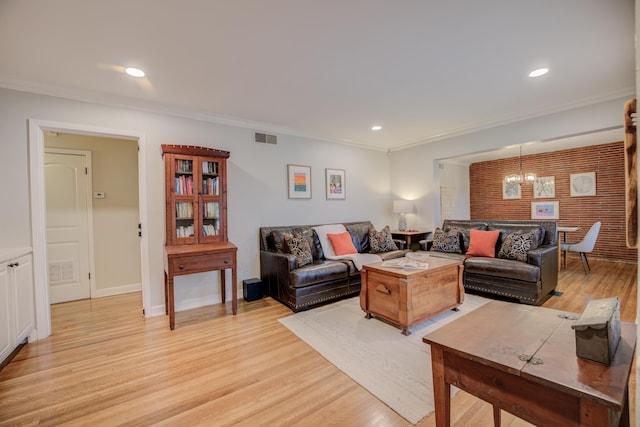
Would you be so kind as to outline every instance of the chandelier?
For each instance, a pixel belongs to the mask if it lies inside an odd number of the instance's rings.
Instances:
[[[519,157],[519,174],[512,174],[505,176],[504,181],[507,183],[519,183],[517,184],[526,183],[533,183],[536,178],[536,174],[531,172],[527,173],[523,173],[522,162],[522,146],[519,147],[520,154]]]

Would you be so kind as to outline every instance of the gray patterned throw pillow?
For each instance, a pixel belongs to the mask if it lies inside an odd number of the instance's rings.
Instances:
[[[461,234],[457,229],[453,229],[447,232],[446,232],[441,229],[437,228],[434,232],[433,243],[429,251],[443,252],[448,253],[462,253],[460,240],[461,238]]]
[[[299,234],[295,234],[294,236],[286,236],[285,239],[289,252],[290,253],[295,256],[297,266],[301,267],[308,264],[311,264],[313,260],[309,244],[307,240],[303,236]]]
[[[521,230],[510,234],[504,239],[497,257],[512,260],[517,260],[525,262],[527,261],[527,252],[536,248],[537,246],[537,240],[534,231],[525,233]]]
[[[369,231],[370,249],[370,253],[378,253],[387,252],[397,250],[399,249],[393,240],[391,232],[389,226],[385,226],[379,233],[373,227]]]

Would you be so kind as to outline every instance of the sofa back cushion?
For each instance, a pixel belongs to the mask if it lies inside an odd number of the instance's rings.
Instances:
[[[370,221],[366,221],[364,222],[352,223],[346,224],[346,229],[350,234],[355,248],[358,253],[369,253],[370,249],[370,245],[369,230],[374,227]]]
[[[494,222],[489,225],[490,230],[500,230],[500,237],[498,243],[498,247],[500,248],[507,236],[515,232],[519,232],[526,233],[530,232],[534,233],[535,248],[541,245],[544,243],[546,233],[545,229],[536,223],[523,222],[519,223],[515,222],[511,223],[503,222]]]

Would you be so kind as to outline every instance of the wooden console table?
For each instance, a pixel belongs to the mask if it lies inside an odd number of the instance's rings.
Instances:
[[[174,276],[219,270],[220,274],[221,294],[222,303],[226,303],[225,269],[232,269],[232,314],[237,314],[237,282],[236,261],[237,247],[229,242],[205,244],[165,246],[165,304],[166,312],[169,316],[171,330],[175,329],[174,282]]]
[[[628,382],[636,344],[636,324],[621,322],[621,337],[612,364],[608,366],[576,357],[575,335],[570,326],[575,320],[564,318],[568,313],[550,309],[498,301],[493,301],[425,336],[422,341],[431,345],[436,423],[440,427],[450,425],[450,388],[452,384],[492,404],[494,416],[494,425],[500,426],[500,411],[504,410],[535,425],[554,426],[629,426],[629,407]]]

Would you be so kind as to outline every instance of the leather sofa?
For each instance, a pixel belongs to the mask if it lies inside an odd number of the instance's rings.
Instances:
[[[539,305],[548,299],[557,285],[558,271],[558,237],[557,222],[553,221],[486,220],[444,220],[441,230],[448,233],[453,229],[459,230],[462,236],[460,253],[448,253],[436,251],[430,245],[432,241],[420,241],[421,250],[430,249],[429,255],[460,259],[464,263],[463,282],[465,290],[495,295],[509,299],[517,299],[520,303]],[[537,249],[527,251],[526,262],[517,260],[499,258],[498,255],[505,237],[516,231],[530,232],[535,230],[538,243]],[[470,243],[470,229],[485,230],[496,230],[500,232],[496,245],[494,257],[470,256],[466,253]]]
[[[324,303],[359,294],[361,281],[360,274],[353,261],[346,259],[337,260],[325,258],[317,233],[312,228],[323,224],[311,225],[259,227],[260,267],[263,294],[270,296],[297,312]],[[287,252],[284,235],[292,235],[297,232],[306,238],[310,243],[313,262],[298,268],[295,256]],[[369,230],[375,226],[369,221],[342,223],[350,234],[356,250],[360,253],[370,253]],[[376,254],[384,260],[402,257],[408,252],[404,240],[394,240],[399,250],[390,251]]]

